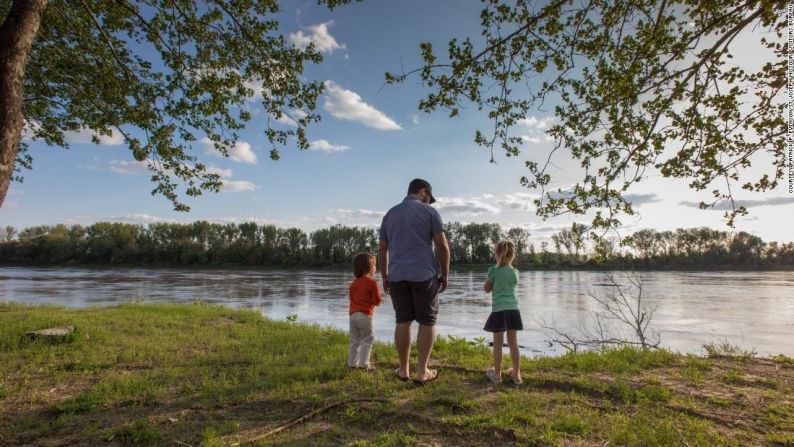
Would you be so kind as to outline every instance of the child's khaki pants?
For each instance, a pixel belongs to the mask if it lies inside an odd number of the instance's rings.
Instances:
[[[373,317],[361,312],[356,312],[350,315],[349,322],[349,336],[350,342],[349,351],[348,366],[353,367],[366,368],[370,366],[369,362],[370,358],[371,346],[374,338],[373,331]]]

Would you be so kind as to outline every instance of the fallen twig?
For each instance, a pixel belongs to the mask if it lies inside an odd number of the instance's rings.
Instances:
[[[330,404],[299,417],[257,436],[237,442],[233,445],[238,445],[243,442],[250,443],[273,436],[274,435],[322,414],[336,408],[356,403],[367,402],[375,402],[384,403],[389,401],[385,399],[371,398],[356,398]]]

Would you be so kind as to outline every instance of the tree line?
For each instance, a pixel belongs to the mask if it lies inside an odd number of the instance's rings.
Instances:
[[[123,264],[220,266],[225,265],[278,266],[331,266],[348,264],[356,252],[362,251],[377,252],[378,230],[372,227],[352,227],[335,225],[308,233],[298,228],[285,228],[254,223],[216,223],[198,221],[191,223],[153,223],[146,226],[137,224],[101,222],[87,226],[58,224],[29,227],[19,231],[9,226],[0,229],[0,264]],[[518,265],[544,268],[592,267],[619,268],[702,268],[734,267],[751,268],[794,268],[794,243],[765,242],[760,237],[743,232],[731,233],[704,227],[662,231],[643,229],[622,238],[604,236],[587,226],[576,223],[537,243],[530,242],[530,232],[522,228],[505,229],[494,223],[466,223],[452,222],[445,225],[453,265],[487,264],[492,262],[491,248],[501,239],[510,239],[517,245]]]

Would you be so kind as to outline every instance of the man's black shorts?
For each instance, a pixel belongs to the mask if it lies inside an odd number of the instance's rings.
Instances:
[[[425,281],[418,282],[404,281],[392,282],[390,286],[390,293],[397,323],[409,322],[414,320],[423,325],[435,325],[438,308],[438,302],[439,280],[436,276]]]

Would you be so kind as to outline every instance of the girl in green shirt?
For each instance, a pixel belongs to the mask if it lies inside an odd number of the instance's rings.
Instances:
[[[493,333],[493,356],[494,366],[486,369],[486,376],[493,383],[501,383],[502,348],[505,331],[507,334],[507,339],[512,363],[512,367],[507,372],[513,382],[518,385],[523,383],[520,371],[520,354],[517,341],[517,330],[524,330],[515,291],[518,280],[518,271],[511,266],[515,256],[515,247],[512,241],[499,241],[494,250],[496,265],[488,269],[484,290],[492,293],[492,311],[485,324],[484,330]]]

